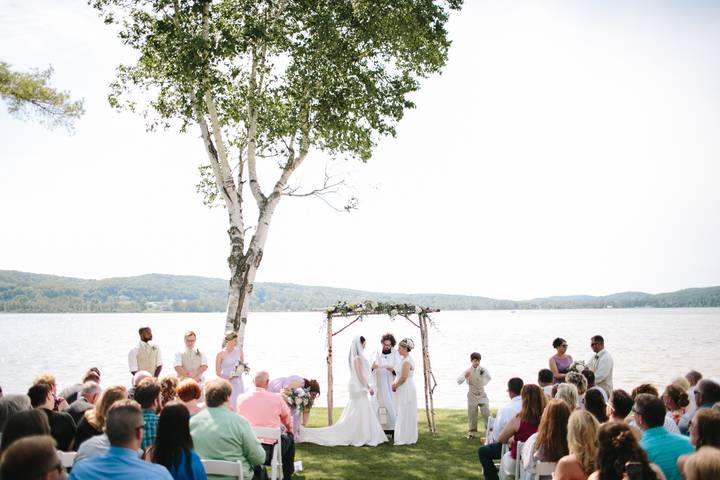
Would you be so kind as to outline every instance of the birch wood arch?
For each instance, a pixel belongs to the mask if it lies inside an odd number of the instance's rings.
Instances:
[[[429,430],[432,434],[436,434],[436,428],[433,395],[434,390],[437,385],[431,366],[428,345],[428,325],[434,325],[429,314],[440,311],[437,309],[406,304],[395,304],[367,301],[359,304],[350,304],[342,302],[326,309],[327,351],[327,372],[328,386],[327,391],[328,425],[333,425],[333,371],[332,367],[333,351],[333,337],[367,316],[374,315],[388,315],[392,317],[401,316],[420,330],[423,364],[424,392],[427,422]],[[339,318],[351,319],[336,331],[333,331],[333,320]],[[417,321],[413,320],[410,316],[417,316]]]

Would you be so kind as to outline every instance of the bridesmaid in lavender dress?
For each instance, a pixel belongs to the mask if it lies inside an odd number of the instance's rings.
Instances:
[[[244,363],[244,357],[241,348],[237,346],[237,334],[234,332],[226,332],[223,344],[224,349],[217,354],[216,361],[216,375],[229,381],[232,386],[232,393],[230,401],[233,411],[235,410],[237,397],[245,391],[242,376],[242,371],[236,374],[235,368],[239,360]]]
[[[553,342],[553,346],[558,352],[549,359],[549,367],[554,376],[554,383],[563,383],[567,372],[573,361],[572,357],[566,354],[567,348],[568,346],[567,341],[562,338],[556,338]]]
[[[281,377],[271,380],[268,386],[267,391],[275,393],[279,393],[284,389],[288,387],[295,388],[308,388],[312,399],[314,400],[320,393],[319,383],[313,379],[310,380],[297,375],[292,375],[288,377]],[[309,409],[301,412],[293,408],[292,411],[293,423],[294,427],[301,425],[305,425],[309,416]]]

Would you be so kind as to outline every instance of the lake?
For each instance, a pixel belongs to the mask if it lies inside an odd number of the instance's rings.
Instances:
[[[561,336],[569,342],[568,353],[576,359],[588,360],[592,353],[589,346],[591,335],[600,334],[606,338],[606,347],[615,360],[614,387],[629,390],[640,383],[650,382],[662,389],[673,378],[695,368],[709,378],[720,375],[720,308],[699,308],[695,309],[640,309],[497,311],[450,311],[433,314],[429,341],[432,366],[438,385],[435,391],[436,407],[465,408],[466,386],[458,386],[455,379],[469,364],[469,353],[481,351],[483,365],[494,377],[486,389],[494,407],[507,402],[506,384],[508,377],[517,376],[535,383],[538,370],[547,367],[554,337]],[[174,352],[183,348],[183,332],[194,329],[198,337],[197,347],[206,352],[211,365],[209,378],[214,376],[214,356],[219,351],[224,325],[224,313],[154,313],[118,314],[0,314],[0,383],[5,393],[25,392],[37,374],[47,371],[56,375],[60,388],[77,381],[90,366],[98,366],[102,372],[102,385],[129,384],[127,353],[138,341],[137,328],[147,325],[152,327],[155,341],[163,353],[164,373],[171,371]],[[244,356],[252,369],[266,369],[274,377],[295,374],[318,379],[323,391],[318,404],[324,406],[327,383],[324,314],[317,312],[296,313],[254,313],[249,317]],[[335,405],[342,406],[346,402],[347,354],[352,337],[363,334],[368,340],[367,355],[375,351],[384,332],[392,332],[398,340],[406,336],[414,339],[418,348],[411,353],[419,367],[415,378],[420,405],[425,405],[422,396],[422,362],[418,329],[401,317],[391,320],[383,316],[375,316],[356,323],[334,338],[334,375]],[[334,319],[335,331],[348,322],[343,319]]]

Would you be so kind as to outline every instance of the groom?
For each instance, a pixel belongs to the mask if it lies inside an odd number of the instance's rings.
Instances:
[[[395,347],[396,341],[392,334],[387,333],[381,337],[381,350],[376,352],[373,358],[372,368],[377,391],[373,398],[373,406],[383,427],[386,431],[390,430],[394,430],[396,417],[396,407],[394,403],[394,396],[392,390],[392,384],[395,378],[397,370],[401,363],[401,359]],[[381,409],[384,409],[386,413],[386,420],[384,425],[380,415]]]

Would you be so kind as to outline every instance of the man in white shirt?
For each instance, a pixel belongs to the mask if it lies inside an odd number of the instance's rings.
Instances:
[[[141,327],[138,331],[140,338],[140,343],[130,351],[128,357],[129,370],[133,375],[137,372],[143,370],[152,373],[154,377],[158,377],[162,369],[162,356],[159,347],[149,343],[152,339],[152,330],[148,327]]]
[[[203,383],[203,374],[208,368],[208,363],[205,353],[200,351],[195,347],[196,341],[196,334],[192,331],[187,331],[184,336],[185,350],[182,352],[176,352],[174,359],[174,368],[177,373],[179,382],[190,377],[199,383]]]
[[[590,346],[595,354],[591,358],[587,363],[587,368],[591,370],[595,376],[595,385],[603,389],[609,398],[613,390],[613,383],[612,379],[614,362],[610,354],[604,348],[604,339],[601,335],[596,335],[591,338],[591,342]]]
[[[484,478],[487,480],[498,480],[498,475],[497,468],[492,460],[501,458],[502,444],[497,442],[498,437],[509,421],[519,413],[522,403],[520,394],[523,386],[523,380],[515,377],[508,380],[508,394],[511,400],[498,412],[496,421],[493,427],[492,438],[490,438],[490,443],[479,448],[478,453],[479,459],[483,469]]]

